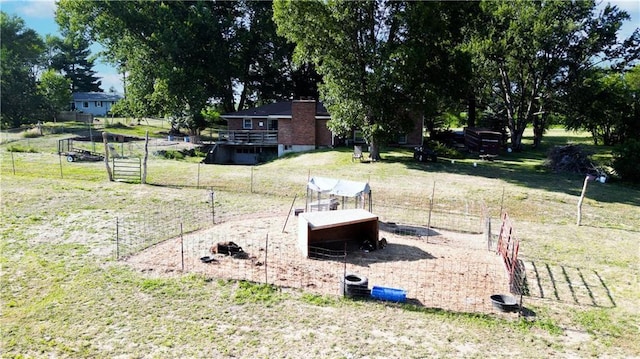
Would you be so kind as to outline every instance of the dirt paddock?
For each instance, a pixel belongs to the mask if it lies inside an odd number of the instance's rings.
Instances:
[[[347,248],[347,254],[323,259],[304,258],[297,247],[297,217],[281,215],[258,215],[251,217],[230,219],[206,229],[162,242],[126,259],[129,264],[139,270],[165,274],[186,272],[201,273],[212,278],[245,280],[276,285],[280,287],[299,288],[306,292],[324,295],[341,295],[340,282],[346,273],[353,273],[367,277],[369,287],[378,286],[405,289],[408,301],[426,307],[465,312],[496,313],[489,298],[493,294],[508,294],[508,279],[505,268],[499,256],[488,250],[486,240],[483,235],[454,233],[420,227],[380,223],[379,237],[387,240],[388,244],[385,248],[374,251],[365,251],[351,244]],[[211,253],[210,248],[218,243],[231,241],[242,247],[247,256],[243,258]],[[214,260],[206,264],[200,259],[208,256]]]

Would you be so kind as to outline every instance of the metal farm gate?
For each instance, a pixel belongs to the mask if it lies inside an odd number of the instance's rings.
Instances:
[[[113,180],[134,181],[141,181],[142,172],[141,169],[141,158],[113,158],[112,166],[113,168]]]

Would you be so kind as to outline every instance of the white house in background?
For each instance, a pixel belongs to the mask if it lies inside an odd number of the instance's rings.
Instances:
[[[73,101],[71,105],[71,110],[85,113],[89,113],[95,116],[107,116],[113,105],[118,101],[123,98],[121,95],[113,93],[95,92],[78,92],[73,94]]]

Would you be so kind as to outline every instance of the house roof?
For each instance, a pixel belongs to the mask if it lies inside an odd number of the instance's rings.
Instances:
[[[117,101],[123,98],[121,95],[113,93],[95,92],[77,92],[72,94],[74,101]]]
[[[293,101],[285,101],[265,105],[253,108],[221,115],[222,118],[245,118],[249,117],[256,118],[262,117],[266,118],[273,117],[291,117],[292,113],[292,105]],[[321,102],[316,102],[316,117],[328,117],[329,113]]]

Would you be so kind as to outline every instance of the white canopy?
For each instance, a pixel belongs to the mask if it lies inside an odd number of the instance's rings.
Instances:
[[[371,193],[370,192],[369,183],[321,177],[312,177],[308,183],[307,188],[316,192],[326,193],[338,196],[347,197],[356,197]]]

